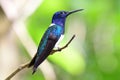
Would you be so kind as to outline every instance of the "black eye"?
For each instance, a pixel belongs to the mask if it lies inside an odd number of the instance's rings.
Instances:
[[[65,12],[60,12],[60,14],[65,14]]]

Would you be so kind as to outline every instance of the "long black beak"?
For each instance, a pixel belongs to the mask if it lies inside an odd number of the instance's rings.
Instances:
[[[73,13],[84,10],[85,9],[79,9],[77,10],[69,11],[66,16],[67,16]]]

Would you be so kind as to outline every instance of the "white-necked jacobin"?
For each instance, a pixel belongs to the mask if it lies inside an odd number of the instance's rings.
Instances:
[[[31,74],[34,74],[37,68],[50,54],[54,47],[58,47],[59,49],[58,45],[61,40],[62,40],[64,34],[65,28],[64,30],[65,24],[65,23],[67,16],[73,13],[84,10],[82,9],[77,9],[79,10],[69,11],[59,11],[54,14],[52,18],[52,22],[51,24],[44,34],[41,40],[38,48],[36,54],[31,61],[28,66],[29,67],[33,66],[33,73]]]

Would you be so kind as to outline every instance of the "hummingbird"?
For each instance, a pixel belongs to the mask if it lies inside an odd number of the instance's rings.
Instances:
[[[59,11],[57,12],[53,15],[51,24],[46,31],[43,36],[39,44],[37,51],[35,55],[31,61],[28,66],[28,68],[32,66],[33,66],[33,71],[32,75],[33,74],[35,73],[37,68],[50,54],[53,49],[54,48],[58,48],[59,50],[59,44],[62,39],[63,39],[65,30],[65,23],[66,19],[70,14],[80,11],[84,10],[82,9],[76,9],[78,10],[68,11]]]

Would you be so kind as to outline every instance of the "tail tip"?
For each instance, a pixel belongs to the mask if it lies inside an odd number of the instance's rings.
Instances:
[[[33,67],[33,70],[32,75],[35,73],[37,68]]]

